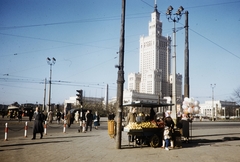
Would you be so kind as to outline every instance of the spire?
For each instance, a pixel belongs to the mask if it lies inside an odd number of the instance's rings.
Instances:
[[[155,12],[159,13],[157,9],[157,0],[155,0],[154,11]]]

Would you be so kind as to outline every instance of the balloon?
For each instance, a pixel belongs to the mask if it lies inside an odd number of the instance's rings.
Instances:
[[[187,101],[188,103],[188,97],[186,97],[185,96],[184,101]]]
[[[187,107],[188,103],[187,101],[183,101],[183,105],[186,105]]]
[[[182,105],[182,108],[185,109],[187,108],[187,105]]]
[[[188,113],[193,113],[193,109],[192,108],[188,108]]]
[[[195,106],[199,106],[199,101],[195,101],[194,104]]]
[[[189,107],[193,108],[192,107],[195,105],[193,103],[189,103]]]
[[[195,113],[199,113],[199,107],[195,106],[197,107],[194,107],[194,111]]]
[[[191,98],[190,97],[189,102],[193,104],[195,100],[193,99],[195,98]]]

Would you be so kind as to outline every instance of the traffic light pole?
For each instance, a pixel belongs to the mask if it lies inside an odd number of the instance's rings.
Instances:
[[[82,100],[83,94],[82,96],[83,90],[75,90],[79,93],[75,95],[77,96],[76,100],[79,102],[80,108],[79,114],[80,112],[79,116],[80,114],[80,125],[79,132],[83,132],[83,111],[82,104],[83,104]]]

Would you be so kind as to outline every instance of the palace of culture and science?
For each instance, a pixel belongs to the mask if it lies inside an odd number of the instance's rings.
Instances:
[[[171,37],[169,36],[166,37],[162,36],[162,23],[160,20],[160,14],[157,9],[157,5],[155,3],[155,7],[153,13],[151,13],[151,20],[149,23],[148,31],[148,36],[140,36],[139,67],[139,73],[130,73],[128,76],[128,88],[127,92],[125,92],[126,96],[130,96],[126,94],[127,93],[137,93],[141,94],[140,97],[144,94],[149,94],[153,95],[158,96],[157,98],[169,97],[172,93],[171,82],[172,84],[171,69]],[[177,100],[181,102],[182,96],[182,74],[176,74],[176,90]],[[126,98],[124,97],[125,102]]]

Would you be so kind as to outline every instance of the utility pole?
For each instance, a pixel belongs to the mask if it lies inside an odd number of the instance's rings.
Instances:
[[[108,110],[108,90],[109,92],[108,83],[106,86],[106,90],[105,94],[106,92],[105,97],[105,106],[106,104],[105,110]]]
[[[48,113],[51,109],[51,88],[52,80],[51,82],[52,78],[52,65],[54,65],[56,61],[57,60],[53,57],[51,60],[48,56],[47,61],[47,62],[50,66],[50,73],[49,88],[49,98],[48,103],[49,107],[48,107],[47,111]]]
[[[43,110],[45,111],[46,97],[46,79],[45,77],[45,81],[44,92],[44,97]]]
[[[188,32],[189,31],[188,28],[189,28],[188,23],[188,16],[189,12],[187,11],[185,11],[185,69],[184,67],[185,72],[184,85],[184,97],[188,97],[188,98],[190,97],[189,90],[189,42],[188,37],[189,39]]]
[[[181,18],[182,17],[184,8],[181,5],[175,14],[172,13],[173,9],[173,7],[171,6],[169,6],[166,13],[167,18],[169,22],[173,22],[174,23],[173,34],[173,43],[174,51],[172,57],[172,90],[172,102],[174,105],[172,109],[172,113],[171,116],[175,123],[176,126],[177,124],[177,108],[176,85],[177,87],[176,82],[176,23],[177,21],[178,23]]]
[[[122,128],[122,121],[123,103],[123,86],[125,81],[124,78],[124,52],[125,34],[125,6],[126,0],[122,0],[122,9],[121,26],[120,39],[119,58],[119,65],[116,66],[118,69],[117,90],[117,111],[116,109],[117,115],[117,122],[116,139],[116,147],[117,149],[121,149]]]
[[[217,84],[211,84],[212,92],[212,121],[214,121],[214,89],[216,85]]]

